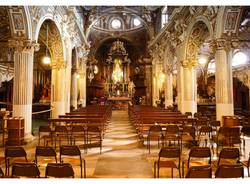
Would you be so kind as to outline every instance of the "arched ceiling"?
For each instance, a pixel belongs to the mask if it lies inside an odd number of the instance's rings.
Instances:
[[[85,30],[87,27],[87,38],[91,46],[90,51],[90,58],[95,57],[98,61],[100,58],[99,56],[104,54],[104,51],[99,49],[109,47],[106,45],[111,45],[113,41],[117,40],[117,39],[125,41],[125,45],[129,45],[129,47],[133,48],[133,53],[130,53],[131,57],[131,60],[136,59],[143,55],[147,55],[147,44],[151,37],[154,30],[154,25],[157,14],[161,9],[163,7],[155,6],[146,6],[117,6],[113,7],[109,6],[85,6],[78,8],[83,12],[85,19]],[[112,22],[114,19],[119,20],[121,24],[121,27],[117,29],[112,28]],[[138,25],[134,24],[135,19],[139,20],[140,24]]]

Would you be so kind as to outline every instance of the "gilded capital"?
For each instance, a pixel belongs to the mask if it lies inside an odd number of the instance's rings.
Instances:
[[[39,48],[39,44],[34,41],[30,40],[25,40],[11,39],[13,40],[9,40],[8,43],[9,47],[14,49],[19,52],[28,51],[33,51],[31,52],[38,51],[40,47]]]
[[[182,68],[183,67],[185,68],[189,68],[196,67],[198,63],[199,62],[195,59],[189,59],[181,61]]]

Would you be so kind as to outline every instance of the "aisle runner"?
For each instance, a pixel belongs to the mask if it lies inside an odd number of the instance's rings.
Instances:
[[[137,136],[133,127],[128,120],[128,116],[127,111],[112,111],[112,117],[111,124],[109,125],[103,142],[103,146],[111,146],[112,150],[108,152],[102,154],[99,158],[97,162],[93,177],[100,178],[146,178],[153,177],[151,166],[147,161],[145,157],[145,151],[140,146]]]

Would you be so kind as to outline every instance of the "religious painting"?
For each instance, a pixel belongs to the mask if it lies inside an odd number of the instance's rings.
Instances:
[[[22,13],[12,13],[13,22],[15,30],[24,30],[24,26],[23,17]]]
[[[228,31],[232,32],[231,31],[235,33],[236,32],[237,24],[239,18],[240,10],[228,10],[226,17],[225,25],[224,28],[224,32],[228,32]]]

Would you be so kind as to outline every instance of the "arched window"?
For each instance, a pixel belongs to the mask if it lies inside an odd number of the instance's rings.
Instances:
[[[238,51],[240,52],[236,52],[233,57],[232,62],[232,66],[234,67],[240,65],[246,64],[248,59],[245,53]]]
[[[141,21],[137,18],[135,18],[134,17],[133,22],[134,27],[140,26],[141,25]]]
[[[113,19],[111,22],[111,27],[114,29],[121,29],[122,27],[122,22],[118,19]]]

